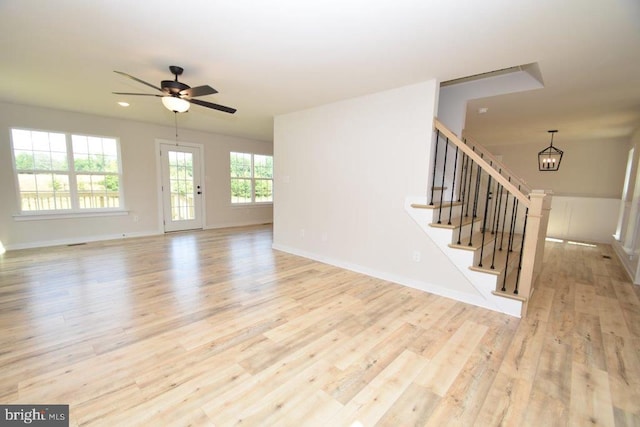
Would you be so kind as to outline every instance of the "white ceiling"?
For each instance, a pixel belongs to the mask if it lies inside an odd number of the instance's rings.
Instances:
[[[538,62],[546,88],[471,102],[466,129],[487,145],[547,140],[546,129],[559,128],[558,139],[624,138],[640,125],[640,3],[636,0],[277,0],[155,0],[146,2],[126,0],[0,0],[0,101],[27,104],[156,123],[173,126],[173,114],[165,109],[158,98],[115,96],[112,91],[153,93],[152,89],[113,73],[117,69],[159,86],[161,80],[170,79],[169,64],[186,68],[180,80],[192,86],[209,84],[220,92],[200,99],[237,108],[235,116],[196,106],[178,118],[181,127],[272,141],[273,116],[352,97],[437,78],[444,81],[523,64]],[[482,116],[473,113],[480,105],[490,109]],[[126,99],[132,106],[121,108],[115,102]]]

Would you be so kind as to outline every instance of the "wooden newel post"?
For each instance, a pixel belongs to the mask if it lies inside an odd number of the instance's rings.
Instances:
[[[519,295],[527,299],[522,307],[521,317],[525,318],[528,304],[534,288],[534,283],[540,270],[544,253],[544,246],[548,223],[552,195],[551,192],[547,193],[543,190],[532,190],[529,196],[530,200],[530,204],[527,221],[527,226],[523,249],[522,266],[520,277],[519,291]]]

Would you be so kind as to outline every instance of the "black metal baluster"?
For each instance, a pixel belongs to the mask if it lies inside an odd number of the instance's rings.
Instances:
[[[496,213],[495,219],[496,221],[494,227],[496,233],[499,229],[499,225],[501,205],[502,194],[503,190],[503,186],[499,184],[497,192],[497,198],[499,202],[496,209],[497,215]],[[494,238],[493,251],[492,258],[491,269],[495,269],[495,257],[497,249],[498,244],[497,243],[497,234]]]
[[[512,221],[510,235],[509,245],[508,249],[511,253],[513,250],[513,246],[515,238],[515,229],[517,221],[517,214],[518,210],[519,202],[514,195],[514,207],[512,215]]]
[[[444,162],[443,168],[441,185],[440,194],[440,204],[438,212],[438,219],[437,223],[441,225],[441,218],[443,206],[443,198],[445,191],[444,187],[446,172],[449,141],[448,137],[446,137],[445,147]]]
[[[439,129],[436,129],[435,155],[434,158],[433,174],[432,181],[431,196],[429,205],[433,207],[433,200],[435,184],[436,171],[437,167],[438,153],[439,137],[440,133]]]
[[[464,185],[465,187],[466,176],[468,167],[467,160],[468,156],[463,152],[461,163],[462,164],[460,176],[461,185],[459,186],[460,190],[458,193],[458,202],[461,202],[462,197],[465,190]]]
[[[470,170],[468,183],[467,188],[468,195],[467,199],[467,203],[466,207],[465,216],[468,216],[469,210],[469,203],[471,198],[469,193],[471,193],[471,186],[473,171],[473,167],[475,163],[476,165],[475,161],[471,160],[471,166]],[[479,165],[477,165],[477,168],[479,168]]]
[[[454,166],[453,177],[451,186],[452,186],[450,201],[451,205],[449,210],[450,210],[449,214],[448,225],[451,225],[452,223],[451,221],[453,208],[454,192],[456,180],[457,166],[458,153],[459,149],[456,145],[456,148],[454,162]]]
[[[527,207],[525,211],[525,216],[523,228],[522,238],[518,264],[518,268],[515,286],[514,294],[518,294],[520,276],[521,272],[522,265],[523,251],[526,232],[528,216],[529,209]]]
[[[463,162],[464,178],[462,188],[462,194],[460,218],[457,244],[460,245],[461,243],[461,237],[463,220],[464,214],[463,216],[463,211],[465,202],[465,198],[467,194],[466,185],[466,176],[469,168],[469,164],[471,160],[465,153],[463,157]],[[465,162],[466,159],[466,164]]]
[[[499,204],[500,196],[498,195],[499,191],[501,195],[501,191],[502,187],[497,180],[496,183],[496,187],[495,191],[496,195],[495,203],[493,212],[492,227],[491,233],[495,235],[496,229],[496,221],[499,214]],[[500,172],[501,174],[501,169]]]
[[[474,230],[475,220],[477,217],[477,212],[479,195],[480,181],[482,170],[479,164],[477,165],[476,180],[473,207],[472,213],[472,217],[470,233],[469,239],[468,246],[472,246],[473,228]]]
[[[514,202],[512,210],[512,215],[509,234],[507,253],[505,262],[504,266],[503,277],[503,281],[502,292],[506,291],[506,287],[507,273],[509,262],[510,253],[512,252],[512,248],[514,235],[514,231],[517,213],[518,201],[514,194]]]
[[[503,246],[504,234],[506,223],[506,217],[509,201],[509,196],[510,194],[507,190],[506,197],[503,215],[503,222],[502,229],[501,233],[500,246],[499,250],[502,251],[503,250]],[[515,197],[514,195],[514,199],[515,201]]]
[[[478,169],[476,177],[475,192],[474,196],[473,217],[474,218],[476,218],[478,209],[479,197],[480,187],[481,175],[483,171],[480,166],[480,164],[478,164]],[[482,153],[481,156],[482,158]]]
[[[487,190],[485,204],[484,216],[483,220],[482,237],[481,246],[479,267],[482,267],[482,262],[484,249],[486,230],[488,211],[490,196],[490,190],[492,177],[489,174],[488,181]]]

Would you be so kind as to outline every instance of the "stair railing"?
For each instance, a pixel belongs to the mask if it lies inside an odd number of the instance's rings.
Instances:
[[[528,195],[532,191],[523,179],[519,177],[508,168],[494,155],[483,146],[475,141],[473,138],[463,134],[462,140],[468,145],[475,149],[475,151],[481,154],[486,161],[493,162],[494,169],[499,170],[500,173],[512,182],[518,186],[523,193]]]
[[[523,301],[522,317],[526,315],[527,302],[533,290],[533,284],[541,267],[551,196],[540,190],[531,190],[524,181],[517,177],[494,156],[478,143],[468,138],[464,142],[435,118],[435,153],[429,204],[438,208],[437,223],[442,223],[443,209],[449,209],[447,225],[457,225],[457,245],[479,245],[479,258],[475,263],[476,268],[486,268],[500,272],[497,293],[509,294]],[[453,203],[461,204],[460,218],[452,218]],[[439,196],[434,195],[435,184],[439,185]],[[447,155],[455,150],[453,162]],[[469,223],[468,232],[463,232],[463,227]],[[449,191],[445,186],[445,182],[452,186]]]

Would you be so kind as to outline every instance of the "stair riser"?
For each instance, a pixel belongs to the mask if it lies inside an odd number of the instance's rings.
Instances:
[[[488,262],[490,266],[490,258],[488,259],[486,258],[491,256],[495,243],[495,239],[484,245],[484,250],[478,249],[474,252],[474,264],[472,265],[478,265],[480,262],[481,256],[481,252],[484,259],[483,265]]]
[[[497,286],[496,290],[499,290],[502,286],[505,275],[508,276],[517,269],[519,260],[519,253],[512,253],[513,256],[510,256],[506,270],[504,270],[504,264],[502,261],[500,264],[496,263],[495,269],[501,273],[495,275],[497,279]],[[489,260],[485,260],[483,264],[483,268],[489,269],[491,265],[490,258]],[[474,259],[474,266],[478,265]]]
[[[446,224],[448,223],[450,217],[454,219],[460,216],[462,209],[463,208],[459,205],[452,206],[454,207],[446,206],[442,207],[441,215],[439,212],[439,208],[435,208],[430,210],[431,216],[431,222],[436,224],[440,215],[441,223]]]
[[[461,234],[459,232],[460,228],[456,228],[452,233],[452,239],[451,244],[457,244],[458,240],[458,236],[460,236],[460,240],[461,244],[467,244],[472,231],[472,224],[467,224],[463,225]],[[476,220],[473,224],[473,233],[477,233],[481,228],[482,224],[480,220]]]

